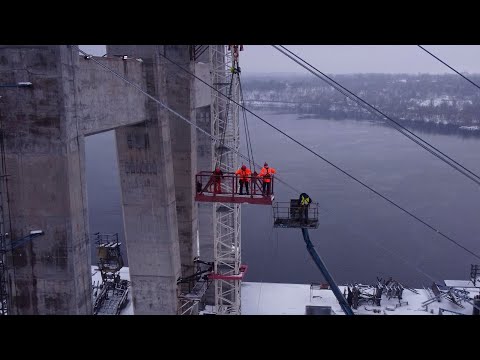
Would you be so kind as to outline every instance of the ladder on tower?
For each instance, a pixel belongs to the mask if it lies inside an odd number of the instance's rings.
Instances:
[[[258,174],[252,169],[255,165],[245,110],[242,106],[249,165],[253,172],[239,172],[240,120],[240,104],[243,99],[240,77],[239,52],[243,50],[243,45],[209,45],[210,70],[212,87],[211,98],[211,133],[218,143],[212,143],[212,164],[211,169],[197,173],[195,178],[196,190],[195,201],[213,203],[213,235],[214,241],[213,270],[207,277],[215,283],[215,314],[241,314],[241,283],[248,267],[241,262],[241,210],[240,205],[244,203],[260,205],[271,205],[274,198],[274,172],[268,173],[268,181],[265,174]],[[190,300],[184,296],[179,298],[181,305],[181,313],[192,313],[198,299]],[[200,46],[196,46],[193,51],[195,55],[192,59],[196,59],[206,50]],[[241,190],[245,184],[246,194]],[[246,171],[246,167],[242,166],[242,171]],[[242,185],[238,186],[241,177]]]
[[[239,117],[239,108],[238,104],[240,99],[239,80],[239,74],[232,72],[232,68],[238,67],[238,58],[234,57],[234,46],[216,45],[209,45],[212,84],[216,90],[212,90],[211,116],[212,124],[212,129],[211,133],[222,141],[219,147],[214,144],[213,152],[212,168],[218,167],[224,172],[228,173],[235,172],[238,168],[238,155],[230,149],[238,150],[240,146]],[[240,225],[241,211],[240,204],[220,201],[214,203],[213,209],[214,225],[214,265],[213,274],[224,276],[235,276],[240,275],[241,259],[241,240]],[[215,292],[215,314],[241,314],[241,308],[241,279],[214,278]],[[227,192],[235,191],[226,186]],[[220,94],[227,95],[227,100]]]

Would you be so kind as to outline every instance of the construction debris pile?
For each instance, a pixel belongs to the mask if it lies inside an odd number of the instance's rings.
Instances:
[[[394,298],[398,299],[398,303],[397,307],[404,305],[408,305],[408,303],[402,300],[403,291],[406,289],[415,293],[418,294],[417,290],[405,286],[391,278],[387,280],[382,280],[381,278],[377,278],[377,283],[373,285],[351,284],[346,287],[344,293],[348,303],[353,309],[357,309],[362,304],[368,304],[376,306],[381,306],[382,294],[388,299]]]
[[[378,277],[376,284],[372,285],[357,284],[357,283],[345,285],[343,294],[349,305],[356,310],[364,304],[364,310],[375,313],[382,313],[386,314],[386,311],[394,311],[398,308],[409,304],[404,299],[404,289],[418,295],[420,294],[418,290],[406,286],[395,280],[390,277],[387,281]],[[416,311],[434,312],[433,308],[429,309],[429,305],[436,302],[440,302],[445,299],[460,309],[465,309],[464,303],[468,303],[472,305],[474,314],[480,314],[480,295],[472,295],[473,293],[464,288],[439,285],[433,282],[431,286],[423,288],[428,299],[421,303],[421,308]],[[464,315],[464,312],[456,311],[452,309],[438,308],[438,314],[441,315],[445,313],[451,314]],[[391,301],[383,310],[380,307],[384,301],[391,299],[395,299],[399,302],[392,305]],[[373,308],[366,308],[368,304]]]

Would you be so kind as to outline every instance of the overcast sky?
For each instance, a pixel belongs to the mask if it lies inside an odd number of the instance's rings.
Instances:
[[[287,47],[323,72],[332,74],[359,73],[452,73],[452,71],[415,45],[293,45]],[[270,45],[244,45],[244,51],[240,53],[240,66],[244,75],[262,73],[277,73],[281,72],[305,74],[309,73]],[[461,72],[480,73],[480,45],[424,45],[424,47],[454,68]],[[95,55],[102,56],[105,52],[105,45],[79,45],[83,50]]]

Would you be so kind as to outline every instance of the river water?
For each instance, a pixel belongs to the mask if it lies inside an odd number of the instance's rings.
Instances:
[[[338,283],[352,282],[373,283],[377,277],[392,277],[409,286],[429,285],[433,280],[454,279],[468,279],[471,265],[480,261],[401,211],[253,117],[249,117],[249,127],[256,163],[266,162],[277,170],[277,175],[297,189],[308,193],[320,206],[320,227],[310,231],[310,238]],[[335,164],[471,250],[480,254],[480,220],[480,187],[431,155],[387,125],[378,121],[330,120],[306,117],[296,114],[277,114],[264,112],[260,115]],[[242,205],[242,262],[249,265],[246,281],[293,283],[323,282],[322,277],[307,253],[300,229],[273,229],[272,208],[268,206]],[[118,232],[124,242],[118,173],[113,131],[88,137],[86,143],[87,179],[90,227],[91,232]],[[419,131],[413,131],[474,172],[480,174],[480,138]],[[277,182],[275,186],[276,201],[286,201],[299,195]]]

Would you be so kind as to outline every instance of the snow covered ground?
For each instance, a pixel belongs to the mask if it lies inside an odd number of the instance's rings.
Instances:
[[[311,286],[307,284],[289,284],[273,283],[243,282],[241,291],[243,315],[305,315],[306,306],[329,306],[335,314],[342,315],[344,314],[332,291],[327,289],[315,289],[311,290]],[[381,306],[363,305],[353,312],[359,315],[438,315],[440,308],[464,314],[471,315],[473,310],[472,304],[464,302],[460,303],[465,307],[462,308],[445,299],[431,303],[425,308],[421,303],[430,297],[424,289],[417,289],[418,295],[409,290],[404,289],[402,302],[407,302],[400,307],[398,299],[387,299],[383,295]],[[479,293],[479,288],[473,287],[472,281],[464,280],[445,280],[445,285],[457,287],[469,291],[471,298]],[[127,306],[122,310],[121,315],[134,315],[130,291]],[[120,272],[121,279],[131,280],[128,267],[123,267]],[[101,281],[100,274],[93,265],[92,270],[92,281]],[[449,312],[444,312],[443,315],[453,315]],[[344,287],[339,286],[340,290],[344,292]],[[373,313],[373,309],[381,311]]]
[[[310,290],[310,285],[302,284],[288,284],[245,282],[242,286],[242,314],[247,315],[305,315],[306,306],[330,306],[336,315],[345,315],[331,290]],[[438,315],[440,308],[464,314],[472,315],[472,305],[462,301],[463,309],[444,298],[439,302],[435,301],[426,308],[422,306],[422,302],[426,301],[429,297],[424,289],[417,289],[418,295],[409,290],[404,289],[402,301],[409,303],[398,307],[398,299],[387,299],[382,297],[381,306],[363,305],[353,312],[357,314],[374,315]],[[464,288],[474,294],[479,294],[479,288]],[[459,285],[463,288],[468,281],[462,281]],[[344,287],[339,286],[340,290],[344,292]],[[373,309],[381,311],[374,314]],[[444,311],[444,315],[453,314]]]

